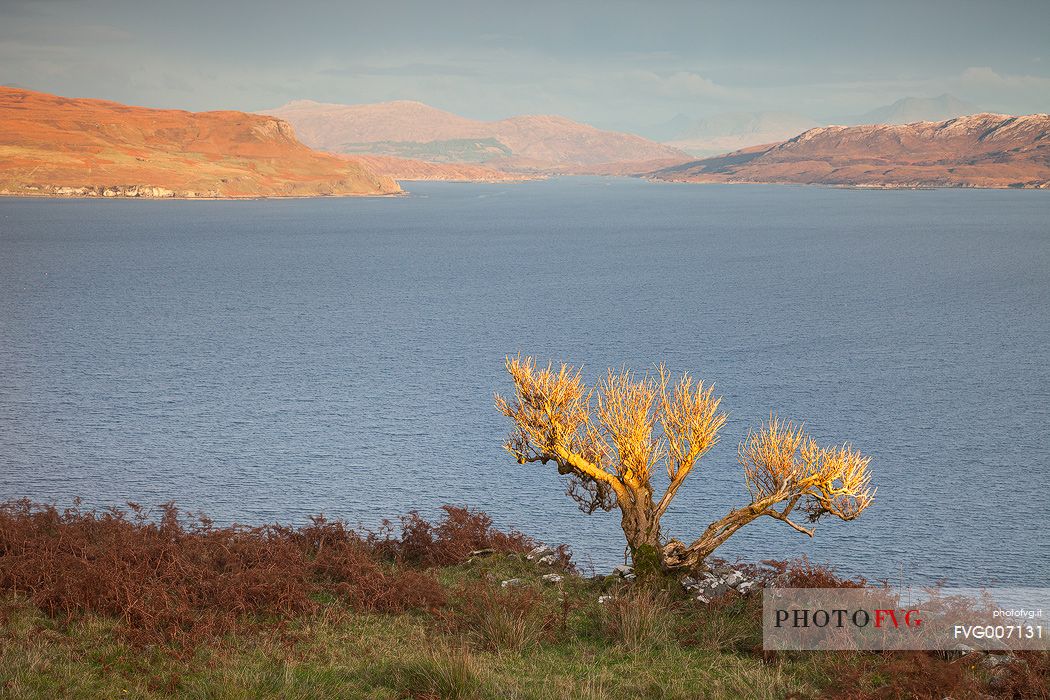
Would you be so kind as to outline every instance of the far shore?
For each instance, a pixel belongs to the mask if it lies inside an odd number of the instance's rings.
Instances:
[[[934,190],[1050,190],[1050,185],[1011,184],[995,185],[951,184],[919,184],[889,183],[883,184],[764,181],[690,180],[675,180],[653,177],[649,173],[624,176],[664,185],[771,185],[781,187],[806,187],[854,190],[881,190],[885,191]],[[163,196],[116,194],[62,194],[51,192],[22,192],[0,191],[0,198],[24,198],[66,200],[132,200],[155,201],[238,201],[351,198],[394,198],[412,196],[410,191],[402,190],[397,192],[363,193],[272,195],[248,195],[194,196],[179,195]],[[517,179],[482,180],[460,179],[409,178],[399,179],[399,183],[440,182],[456,184],[516,184],[545,180],[555,177],[576,177],[572,175],[551,174],[525,176]]]
[[[83,194],[27,193],[0,192],[0,197],[69,200],[131,200],[154,201],[217,201],[278,200],[334,198],[393,198],[407,196],[411,193],[402,190],[398,192],[380,193],[311,194],[297,195],[236,195],[214,196],[147,196],[118,194],[109,196]]]

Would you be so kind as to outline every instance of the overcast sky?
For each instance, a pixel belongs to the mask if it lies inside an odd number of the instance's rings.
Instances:
[[[906,96],[935,96],[947,91],[986,110],[1015,113],[1050,112],[1050,1],[1002,2],[931,1],[807,2],[798,1],[705,3],[519,0],[513,3],[398,0],[369,2],[200,1],[0,0],[0,82],[71,96],[96,97],[161,108],[259,110],[302,98],[347,104],[411,98],[475,118],[493,119],[523,113],[556,113],[607,128],[636,128],[665,121],[679,113],[700,116],[726,111],[785,110],[824,120],[860,113]]]

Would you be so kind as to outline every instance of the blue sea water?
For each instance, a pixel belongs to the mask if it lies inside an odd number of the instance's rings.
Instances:
[[[855,523],[821,522],[812,541],[774,521],[752,524],[729,541],[721,553],[755,560],[806,554],[850,574],[963,584],[1047,585],[1050,570],[1050,194],[1036,191],[874,191],[799,187],[663,185],[627,179],[565,178],[519,184],[413,183],[403,198],[192,202],[0,199],[0,498],[26,497],[65,504],[78,495],[90,505],[175,502],[224,522],[300,521],[317,512],[370,526],[415,508],[430,516],[444,503],[471,505],[544,540],[571,544],[581,565],[604,569],[622,558],[623,544],[615,514],[580,515],[551,468],[517,465],[500,447],[509,425],[493,408],[492,392],[509,388],[502,357],[519,352],[582,364],[591,380],[610,366],[645,369],[660,361],[714,383],[730,416],[722,441],[703,459],[665,520],[665,534],[685,539],[748,498],[735,454],[738,441],[771,412],[802,420],[821,443],[851,442],[873,457],[877,503]]]

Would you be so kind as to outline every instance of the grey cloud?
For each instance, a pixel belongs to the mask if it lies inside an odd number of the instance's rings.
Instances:
[[[560,113],[607,128],[661,122],[680,112],[700,116],[721,111],[768,109],[798,112],[817,118],[859,113],[903,97],[951,92],[968,101],[1003,111],[1050,110],[1050,68],[1044,60],[1050,4],[1007,0],[996,4],[941,1],[831,4],[817,0],[751,2],[532,1],[528,3],[402,0],[377,10],[373,2],[302,1],[293,6],[279,0],[194,0],[156,5],[135,0],[9,1],[0,4],[0,79],[62,94],[85,95],[186,109],[263,109],[295,98],[356,102],[413,98],[473,117],[491,119],[523,112]]]

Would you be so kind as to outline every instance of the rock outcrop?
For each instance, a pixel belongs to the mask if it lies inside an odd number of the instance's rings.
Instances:
[[[1050,114],[1015,116],[992,114],[978,114],[937,122],[919,122],[905,125],[833,126],[810,129],[787,141],[756,147],[658,170],[649,175],[653,179],[677,182],[787,183],[874,187],[939,187],[1050,188]]]
[[[276,118],[230,111],[197,113],[136,107],[101,100],[65,98],[21,89],[0,87],[0,194],[28,196],[194,198],[258,197],[392,194],[400,191],[393,178],[376,174],[361,164],[314,151],[297,140],[292,126]]]
[[[725,594],[732,590],[741,595],[746,595],[760,588],[759,583],[743,571],[724,564],[719,564],[712,566],[706,565],[692,575],[683,577],[680,582],[683,588],[699,602],[706,604],[712,600]]]

